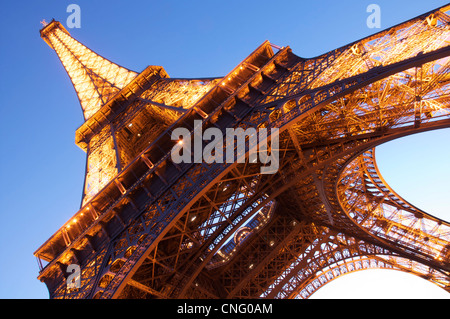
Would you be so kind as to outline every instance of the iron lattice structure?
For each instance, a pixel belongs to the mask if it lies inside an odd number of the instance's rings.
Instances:
[[[47,285],[51,298],[307,298],[323,285],[343,274],[369,268],[390,268],[418,275],[450,292],[450,224],[424,212],[403,199],[387,185],[376,165],[375,146],[410,134],[450,127],[449,104],[450,94],[450,17],[446,6],[317,57],[308,59],[295,56],[289,47],[277,47],[266,41],[224,77],[204,79],[171,79],[160,66],[149,66],[140,74],[121,67],[98,55],[71,37],[59,22],[53,20],[40,31],[42,38],[56,51],[78,94],[85,121],[76,131],[76,144],[87,152],[86,177],[81,209],[35,252],[41,267],[38,278]],[[193,130],[194,120],[200,120],[204,128],[279,128],[279,170],[273,174],[260,174],[261,163],[174,163],[169,153],[177,141],[171,140],[171,132],[179,126]],[[69,288],[66,283],[69,264],[81,265],[81,288]]]

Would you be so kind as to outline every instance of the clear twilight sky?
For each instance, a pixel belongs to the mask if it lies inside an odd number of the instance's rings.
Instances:
[[[49,22],[53,17],[67,27],[67,6],[73,2],[81,7],[81,28],[67,28],[72,36],[99,54],[120,65],[139,72],[149,65],[162,65],[171,77],[212,77],[225,75],[265,40],[281,46],[290,46],[295,54],[304,57],[313,57],[397,24],[445,4],[443,0],[410,0],[276,1],[212,1],[108,1],[62,0],[18,1],[3,0],[1,5],[2,15],[0,22],[0,175],[2,179],[0,186],[0,298],[49,298],[46,286],[37,280],[38,268],[33,252],[79,209],[84,178],[85,153],[74,144],[75,131],[83,122],[82,112],[72,84],[55,53],[39,36],[42,18]],[[416,135],[388,143],[377,148],[378,164],[386,180],[402,197],[429,213],[445,220],[450,221],[450,167],[450,128]],[[450,294],[422,279],[412,275],[390,270],[367,270],[343,276],[320,289],[312,298],[449,298]],[[381,7],[381,29],[371,29],[366,26],[367,6],[373,2]]]

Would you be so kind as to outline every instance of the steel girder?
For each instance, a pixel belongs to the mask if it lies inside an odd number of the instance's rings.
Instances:
[[[119,174],[115,183],[123,195],[107,213],[99,212],[95,229],[90,226],[66,242],[66,247],[41,273],[41,278],[48,281],[51,297],[86,298],[202,298],[280,298],[307,297],[323,285],[343,273],[372,267],[389,268],[412,272],[449,290],[449,224],[415,208],[390,189],[377,170],[373,149],[378,145],[402,136],[450,126],[448,107],[449,61],[450,47],[446,46],[449,33],[447,8],[441,8],[374,35],[313,59],[299,59],[284,47],[257,67],[247,60],[239,66],[252,72],[240,81],[226,77],[216,85],[227,97],[212,109],[201,100],[192,107],[192,113],[200,114],[204,124],[225,127],[221,120],[227,117],[226,125],[245,128],[252,127],[278,128],[280,132],[279,170],[273,175],[260,174],[260,164],[247,162],[242,164],[206,163],[176,167],[177,175],[168,170],[155,170],[168,159],[147,163],[145,151],[129,165],[133,168]],[[64,279],[64,265],[72,261],[82,262],[81,289],[67,289]],[[165,186],[155,195],[150,186],[157,180]],[[92,251],[77,259],[79,250]],[[187,121],[189,111],[178,121]],[[97,245],[91,236],[101,237]],[[147,170],[138,169],[143,162]]]

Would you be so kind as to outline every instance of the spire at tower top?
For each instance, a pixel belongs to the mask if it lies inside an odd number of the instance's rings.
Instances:
[[[60,22],[53,20],[44,26],[40,31],[41,36],[51,48],[55,50],[71,80],[77,93],[83,112],[85,120],[89,119],[96,112],[109,100],[132,80],[137,76],[137,73],[122,67],[104,58],[91,50],[73,38]]]

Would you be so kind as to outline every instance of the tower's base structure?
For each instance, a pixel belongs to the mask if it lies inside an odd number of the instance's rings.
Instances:
[[[40,266],[39,279],[47,285],[51,298],[307,298],[322,286],[343,274],[370,268],[388,268],[415,274],[450,292],[450,224],[422,211],[405,201],[387,185],[376,165],[375,146],[415,133],[450,127],[450,44],[449,5],[314,58],[301,58],[292,53],[289,47],[277,47],[266,41],[224,77],[205,79],[172,79],[160,66],[150,66],[138,74],[103,58],[72,38],[59,22],[53,20],[40,31],[42,38],[56,51],[78,94],[85,121],[76,131],[76,144],[87,152],[86,177],[81,208],[35,252]],[[211,127],[220,129],[225,136],[226,128],[268,128],[269,151],[278,151],[278,169],[270,174],[261,174],[263,163],[246,158],[245,162],[208,162],[175,163],[170,152],[179,141],[171,139],[175,128],[187,128],[194,143],[195,120],[203,131]],[[279,147],[273,150],[274,129],[278,129]],[[248,139],[244,153],[251,152]]]

